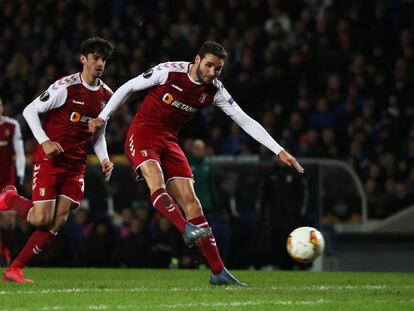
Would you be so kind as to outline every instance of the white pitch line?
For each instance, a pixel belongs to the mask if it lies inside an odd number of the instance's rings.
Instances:
[[[202,308],[218,308],[226,310],[229,308],[238,308],[242,307],[266,305],[274,306],[283,305],[283,306],[290,305],[317,305],[337,303],[338,302],[345,305],[366,303],[366,300],[356,300],[344,301],[326,300],[322,298],[318,300],[304,300],[300,301],[286,300],[273,300],[265,301],[267,300],[251,301],[242,301],[207,303],[189,303],[167,304],[158,304],[160,305],[152,304],[116,305],[107,305],[103,304],[99,305],[89,305],[82,308],[84,310],[122,310],[126,309],[137,310],[150,310],[159,309],[163,310],[170,309],[185,308],[189,309]],[[80,309],[80,306],[47,306],[43,307],[6,309],[0,309],[0,311],[62,311],[67,310]],[[391,301],[385,300],[375,300],[370,302],[370,304],[377,304],[388,303]],[[409,300],[401,300],[397,303],[404,304],[414,304],[414,299]]]
[[[277,290],[315,290],[320,291],[341,290],[372,290],[395,289],[414,289],[414,285],[397,285],[393,286],[376,284],[378,285],[320,285],[298,286],[272,286],[266,289]],[[263,290],[267,288],[259,288]]]
[[[94,310],[111,310],[118,309],[116,310],[129,309],[139,310],[146,309],[152,310],[155,308],[164,310],[167,309],[186,308],[190,309],[203,307],[204,308],[232,308],[263,305],[313,305],[333,302],[332,301],[320,299],[315,301],[310,300],[302,301],[294,301],[290,300],[280,301],[275,300],[269,301],[235,301],[227,303],[223,302],[211,303],[188,303],[168,304],[150,305],[146,304],[124,305],[88,305],[81,309]],[[0,309],[0,311],[8,311],[12,310],[15,311],[59,311],[75,308],[72,306],[46,306],[44,307],[26,308],[4,309]]]
[[[0,295],[14,295],[16,294],[31,295],[65,293],[85,293],[98,292],[96,293],[105,292],[156,292],[164,290],[164,291],[185,292],[194,292],[205,291],[207,288],[179,288],[175,287],[171,288],[152,288],[139,287],[135,288],[126,288],[128,289],[120,288],[80,288],[58,289],[52,289],[30,290],[26,290],[8,291],[6,290],[0,291]]]
[[[203,292],[209,288],[204,287],[182,288],[178,287],[166,288],[155,288],[138,287],[134,288],[79,288],[57,289],[24,290],[18,290],[14,291],[8,290],[4,290],[0,291],[0,296],[21,294],[24,295],[43,295],[65,293],[90,293],[97,292],[95,293],[108,292],[157,292],[161,291],[174,292]],[[313,285],[309,286],[272,286],[267,288],[249,287],[244,288],[230,287],[220,287],[220,290],[234,291],[271,290],[306,290],[310,291],[314,290],[318,291],[341,290],[380,290],[394,288],[387,285]],[[414,285],[403,285],[401,286],[396,286],[395,289],[414,289]]]

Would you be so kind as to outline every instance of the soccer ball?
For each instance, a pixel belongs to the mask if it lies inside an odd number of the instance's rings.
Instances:
[[[290,256],[296,261],[306,263],[311,262],[314,260],[323,252],[325,244],[324,239],[321,233],[316,229],[312,227],[299,227],[291,232],[287,240],[287,250]]]

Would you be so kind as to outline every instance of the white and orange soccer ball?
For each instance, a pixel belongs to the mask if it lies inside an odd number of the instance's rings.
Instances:
[[[291,232],[287,240],[287,250],[290,256],[295,260],[299,262],[307,263],[311,262],[317,258],[323,251],[325,246],[325,242],[322,234],[316,229],[312,227],[299,227]]]

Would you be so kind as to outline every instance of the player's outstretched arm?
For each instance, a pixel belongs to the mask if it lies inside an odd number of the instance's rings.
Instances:
[[[278,155],[279,159],[284,163],[289,166],[293,166],[299,173],[304,173],[304,169],[303,168],[299,163],[295,157],[294,157],[285,150],[282,150]]]
[[[237,105],[231,97],[229,100],[221,100],[217,105],[229,116],[247,133],[253,138],[260,143],[265,146],[279,157],[282,162],[289,166],[293,166],[298,172],[303,173],[304,171],[303,167],[299,164],[295,157],[289,154],[283,147],[279,145],[263,127],[262,125],[255,120],[249,116]]]

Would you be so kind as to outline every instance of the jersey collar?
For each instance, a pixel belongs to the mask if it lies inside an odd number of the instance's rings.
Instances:
[[[188,77],[191,82],[197,85],[202,85],[202,83],[195,80],[190,76],[190,72],[192,67],[194,64],[195,63],[191,63],[190,62],[189,67],[187,74]]]
[[[89,90],[94,91],[95,91],[99,90],[102,85],[102,79],[101,81],[98,77],[98,84],[96,86],[92,86],[88,84],[83,80],[81,72],[79,73],[80,79],[81,81],[83,86]]]

